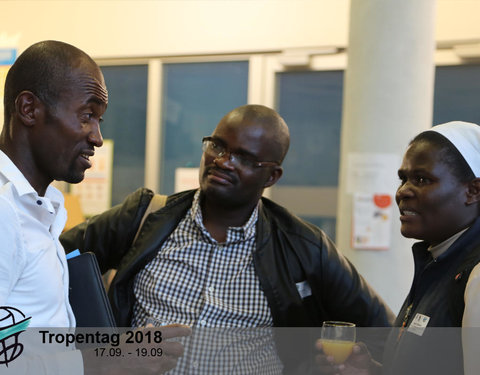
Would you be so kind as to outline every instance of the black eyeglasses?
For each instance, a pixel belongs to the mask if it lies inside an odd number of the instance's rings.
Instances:
[[[202,140],[202,148],[203,152],[213,157],[217,158],[221,158],[226,155],[229,155],[228,159],[234,166],[239,167],[252,168],[276,166],[280,164],[278,162],[268,161],[258,161],[243,155],[229,151],[227,148],[211,137],[204,137]]]

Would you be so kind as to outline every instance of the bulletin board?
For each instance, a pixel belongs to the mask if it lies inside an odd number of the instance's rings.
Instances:
[[[3,119],[4,112],[3,103],[4,91],[5,81],[8,71],[10,67],[15,61],[17,54],[17,48],[2,48],[0,39],[0,99],[1,97],[0,104],[0,119]],[[4,122],[0,121],[0,124]],[[0,129],[1,131],[1,124]]]
[[[78,184],[71,184],[70,193],[79,197],[82,210],[85,216],[92,216],[103,212],[111,207],[112,185],[113,153],[114,144],[113,140],[104,140],[102,147],[95,149],[95,155],[91,157],[92,167],[86,170],[84,180]]]

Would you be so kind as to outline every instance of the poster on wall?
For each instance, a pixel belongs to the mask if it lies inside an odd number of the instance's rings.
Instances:
[[[17,54],[17,48],[5,48],[0,45],[0,92],[2,99],[4,94],[4,87],[6,76],[10,67],[15,61]]]
[[[398,178],[397,171],[401,163],[401,158],[398,154],[388,153],[349,153],[347,157],[347,193],[353,194],[358,192],[367,193],[375,193],[381,191],[386,192],[395,191],[398,184]]]
[[[386,250],[390,248],[392,233],[393,196],[398,185],[398,179],[397,170],[401,163],[401,155],[390,153],[349,153],[347,161],[347,193],[352,195],[352,218],[351,241],[353,249],[364,250]]]
[[[195,189],[199,187],[199,168],[177,168],[175,171],[175,180],[174,191],[175,193],[191,189]]]
[[[9,69],[11,65],[15,62],[17,55],[17,47],[19,35],[12,36],[8,36],[3,32],[0,36],[0,99],[0,119],[2,119],[0,122],[0,131],[2,129],[4,111],[3,104],[4,90],[5,80]]]
[[[79,197],[81,206],[83,213],[87,217],[101,213],[111,207],[112,183],[113,157],[113,149],[114,145],[113,140],[105,140],[102,147],[95,149],[95,155],[91,157],[92,167],[86,170],[84,179],[80,184],[71,184],[70,192]]]
[[[352,246],[354,249],[375,250],[385,250],[390,247],[391,239],[391,229],[393,209],[393,197],[389,194],[378,194],[355,193],[353,196],[353,217]]]

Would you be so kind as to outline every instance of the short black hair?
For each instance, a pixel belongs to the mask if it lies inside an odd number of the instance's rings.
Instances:
[[[460,182],[465,183],[475,179],[475,175],[465,159],[453,143],[449,141],[446,137],[439,133],[434,131],[424,131],[416,136],[410,143],[410,145],[414,143],[427,142],[431,144],[439,150],[441,154],[442,160],[448,167],[452,173]]]
[[[17,59],[9,70],[5,81],[4,100],[4,124],[8,125],[15,110],[15,101],[18,95],[23,91],[30,91],[34,94],[50,109],[54,109],[57,102],[64,89],[73,69],[79,66],[84,61],[89,59],[93,64],[94,62],[86,53],[76,47],[66,43],[58,41],[49,40],[36,43],[25,50]]]

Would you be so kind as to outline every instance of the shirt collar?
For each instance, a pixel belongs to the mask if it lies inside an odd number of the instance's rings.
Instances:
[[[6,179],[11,182],[18,194],[18,196],[24,196],[32,193],[35,199],[39,197],[37,192],[14,163],[4,152],[0,150],[0,174],[3,174]],[[45,197],[51,201],[55,211],[57,211],[59,206],[64,204],[63,194],[53,186],[49,185],[46,190]]]
[[[453,243],[469,228],[465,228],[467,229],[462,230],[440,243],[434,246],[430,246],[429,245],[428,250],[431,254],[433,259],[436,259],[448,250]]]
[[[27,194],[36,193],[35,189],[31,185],[22,173],[6,154],[0,150],[0,173],[4,175],[6,179],[12,183],[20,197]]]
[[[49,185],[46,190],[45,197],[46,198],[47,198],[51,201],[55,211],[58,211],[58,208],[64,205],[64,197],[61,191],[51,185]]]
[[[229,230],[241,231],[244,240],[248,239],[255,236],[256,230],[256,223],[258,219],[258,214],[259,204],[257,204],[250,217],[244,225],[240,227],[229,227]],[[193,199],[191,213],[191,218],[198,226],[204,230],[206,230],[203,224],[203,218],[200,203],[201,193],[199,188],[195,194]]]

